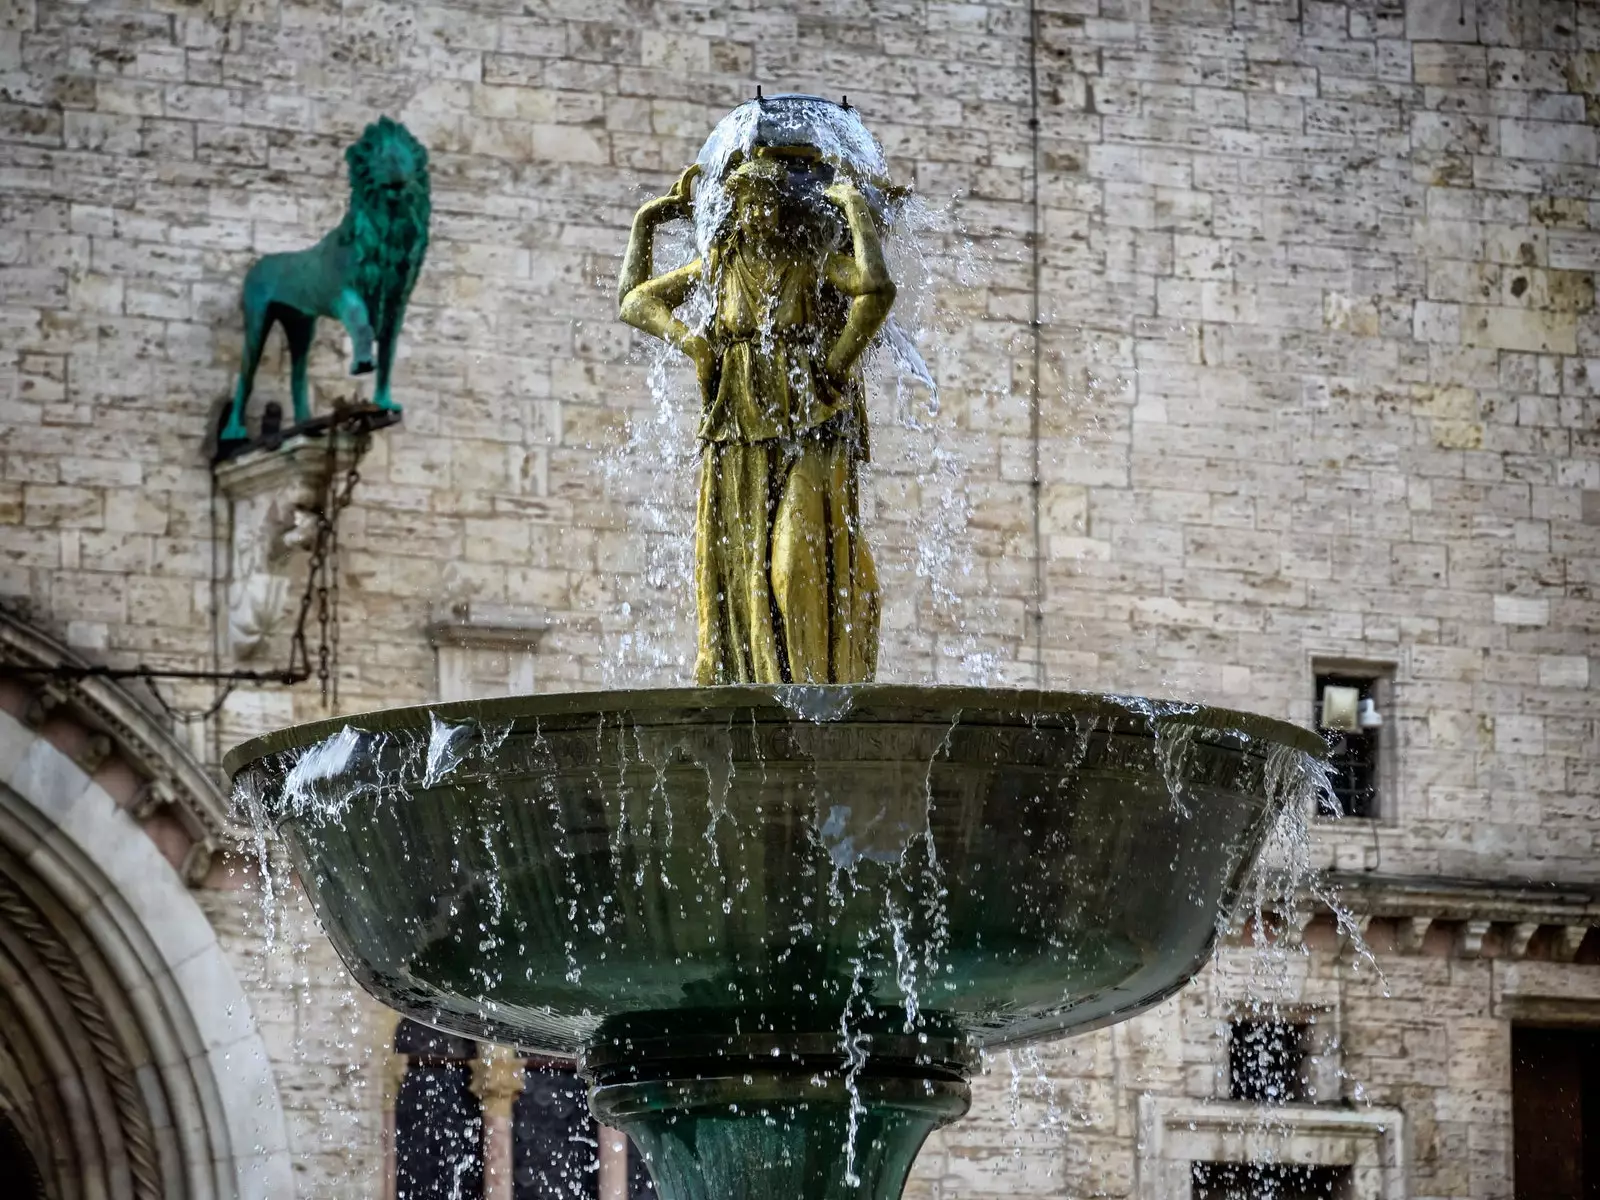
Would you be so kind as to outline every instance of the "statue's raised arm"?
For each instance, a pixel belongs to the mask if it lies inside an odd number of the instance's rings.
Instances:
[[[702,267],[699,259],[658,276],[654,276],[654,239],[656,227],[672,220],[691,217],[692,185],[701,168],[696,163],[685,170],[668,193],[643,204],[635,215],[619,281],[619,316],[625,323],[663,340],[687,354],[695,364],[702,388],[709,385],[714,363],[712,350],[706,339],[694,333],[674,312],[702,280]]]
[[[828,372],[835,377],[847,375],[885,323],[894,302],[897,289],[888,271],[872,209],[858,188],[845,177],[827,188],[823,195],[842,211],[852,240],[852,254],[835,253],[828,258],[826,270],[828,281],[853,300],[846,325],[831,347],[826,362]]]

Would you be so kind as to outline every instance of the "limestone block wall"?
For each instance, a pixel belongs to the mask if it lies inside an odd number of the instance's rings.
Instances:
[[[1451,2],[1300,4],[1091,3],[752,9],[600,2],[512,15],[495,4],[219,4],[208,9],[130,2],[9,4],[0,49],[5,89],[4,464],[0,592],[92,655],[186,665],[214,656],[216,516],[200,432],[235,370],[237,281],[255,254],[305,245],[339,219],[344,146],[377,111],[406,119],[433,151],[435,239],[406,330],[398,383],[407,423],[379,437],[341,530],[341,702],[347,709],[429,696],[435,664],[422,628],[441,599],[544,609],[554,624],[538,655],[540,687],[674,677],[692,631],[683,581],[693,464],[686,380],[674,365],[664,401],[649,394],[650,354],[613,320],[613,273],[631,206],[669,181],[718,114],[762,84],[850,94],[932,208],[925,324],[942,408],[912,429],[920,396],[879,396],[873,535],[887,578],[886,672],[904,678],[980,678],[1179,694],[1310,720],[1310,656],[1366,661],[1391,669],[1398,772],[1377,848],[1331,836],[1329,854],[1353,869],[1592,874],[1587,807],[1568,798],[1593,795],[1592,576],[1598,513],[1592,385],[1595,12],[1580,4]],[[214,746],[320,708],[308,691],[242,693],[212,735]],[[314,371],[318,405],[354,396],[335,329],[324,328]],[[262,369],[261,400],[286,391],[281,348]]]
[[[406,422],[378,436],[340,531],[339,702],[347,710],[430,698],[437,682],[426,626],[441,604],[539,610],[549,621],[530,670],[541,689],[676,679],[693,631],[684,574],[694,457],[687,373],[670,363],[652,396],[652,353],[615,322],[612,283],[632,206],[667,185],[719,115],[755,88],[848,94],[928,204],[925,282],[911,260],[902,304],[922,303],[941,403],[884,387],[877,396],[871,532],[886,583],[885,674],[1181,695],[1311,721],[1313,659],[1362,663],[1389,673],[1390,775],[1381,819],[1319,830],[1319,858],[1346,871],[1597,883],[1596,549],[1600,524],[1595,385],[1600,9],[1564,0],[1036,0],[1036,4],[870,0],[784,5],[615,0],[302,0],[0,0],[0,600],[98,660],[215,663],[225,507],[213,498],[203,428],[236,369],[238,281],[255,255],[307,245],[338,220],[344,201],[342,150],[379,111],[405,120],[433,155],[434,241],[408,317],[395,386]],[[1014,1156],[1004,1070],[983,1085],[975,1116],[932,1147],[919,1177],[940,1194],[1133,1194],[1140,1093],[1205,1096],[1193,1064],[1216,1052],[1215,1015],[1188,998],[1131,1027],[1053,1049],[1044,1062],[1074,1095],[1071,1136],[1027,1134]],[[1467,979],[1433,1015],[1361,985],[1347,1001],[1349,1072],[1378,1103],[1406,1106],[1411,1152],[1431,1196],[1505,1194],[1504,1025],[1471,1026],[1494,968],[1442,956],[1393,969],[1432,998],[1439,972]],[[283,997],[285,1088],[299,1089],[309,1194],[367,1194],[360,1140],[317,1139],[323,1086],[364,1105],[354,1052],[303,1046],[344,988],[326,956],[312,958],[320,999],[258,972],[261,993]],[[315,690],[242,689],[197,737],[210,758],[249,732],[322,713]],[[325,322],[312,369],[319,410],[368,386],[345,377],[342,340]],[[245,964],[254,950],[233,896],[207,900]],[[258,402],[287,396],[287,363],[276,343],[258,377]],[[1577,994],[1595,968],[1541,963]],[[203,706],[209,690],[171,688],[169,698]],[[1343,978],[1324,947],[1311,976]],[[1233,994],[1225,971],[1194,995]]]

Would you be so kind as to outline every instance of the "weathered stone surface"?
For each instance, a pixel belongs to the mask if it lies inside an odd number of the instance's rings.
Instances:
[[[94,657],[185,666],[210,660],[219,606],[201,432],[236,369],[238,281],[254,255],[303,245],[338,217],[343,148],[378,111],[405,121],[431,148],[436,236],[409,313],[394,386],[407,423],[379,437],[340,532],[339,705],[348,710],[429,699],[438,676],[430,614],[459,603],[548,614],[530,672],[541,688],[681,680],[694,629],[685,572],[693,502],[687,372],[669,365],[670,402],[651,401],[647,352],[615,323],[612,283],[633,205],[667,184],[717,116],[756,86],[850,94],[907,178],[945,215],[925,238],[933,281],[907,279],[900,304],[922,306],[943,407],[925,430],[909,424],[920,397],[878,396],[869,528],[885,575],[885,674],[1186,695],[1311,722],[1311,658],[1386,664],[1394,680],[1385,733],[1396,752],[1379,822],[1319,831],[1319,861],[1387,873],[1600,882],[1594,642],[1600,497],[1594,294],[1600,24],[1591,5],[1445,0],[1310,3],[1106,0],[995,3],[719,8],[684,2],[426,0],[341,6],[297,0],[181,6],[150,0],[0,5],[0,429],[0,594]],[[1448,960],[1460,931],[1426,920],[1419,953],[1381,952],[1390,991],[1312,936],[1289,972],[1295,1001],[1338,1012],[1345,1093],[1404,1110],[1413,1195],[1486,1198],[1510,1193],[1506,1020],[1485,1010],[1501,933],[1472,934],[1482,960]],[[1138,1093],[1207,1099],[1226,1081],[1219,1027],[1248,989],[1249,961],[1232,950],[1194,988],[1136,1024],[1038,1052],[1068,1121],[1040,1128],[1031,1058],[1021,1063],[1022,1118],[1011,1124],[1005,1063],[980,1086],[973,1116],[929,1146],[916,1194],[1135,1194]],[[380,1086],[361,1002],[309,927],[299,961],[267,961],[241,892],[207,899],[277,1054],[305,1195],[372,1195]],[[322,714],[315,690],[239,690],[205,745]],[[330,331],[312,353],[316,404],[359,394]],[[287,357],[274,341],[258,377],[267,398],[287,393]],[[1580,939],[1547,985],[1589,978]]]

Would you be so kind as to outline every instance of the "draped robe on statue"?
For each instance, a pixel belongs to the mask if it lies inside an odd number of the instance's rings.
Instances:
[[[698,506],[696,563],[699,604],[699,647],[694,676],[699,684],[762,682],[826,683],[870,680],[875,673],[879,616],[878,580],[859,520],[859,466],[869,458],[862,380],[853,368],[843,380],[830,378],[824,366],[829,349],[845,325],[849,300],[822,279],[822,262],[800,253],[769,257],[755,252],[736,231],[713,252],[707,277],[716,305],[708,335],[719,366],[709,386],[700,434],[704,447]]]

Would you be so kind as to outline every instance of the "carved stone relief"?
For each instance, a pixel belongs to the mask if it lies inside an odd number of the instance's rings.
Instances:
[[[293,436],[278,446],[249,452],[219,463],[215,469],[218,486],[229,502],[230,541],[227,592],[227,651],[239,661],[286,659],[290,639],[332,473],[328,439]],[[333,443],[341,464],[348,462],[351,439],[336,433]]]

